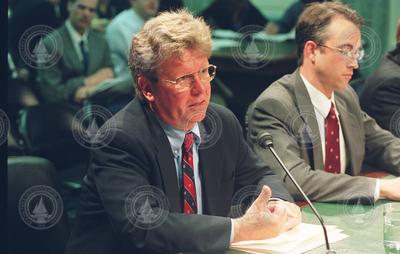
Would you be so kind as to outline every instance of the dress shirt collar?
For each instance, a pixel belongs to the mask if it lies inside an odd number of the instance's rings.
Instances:
[[[332,95],[330,99],[323,94],[322,92],[317,89],[301,74],[300,75],[304,83],[311,100],[312,103],[317,112],[322,115],[324,119],[328,116],[331,107],[331,103],[333,103],[335,107],[335,111],[338,116],[338,111],[337,111],[335,102],[334,97],[334,93],[332,93]]]
[[[162,128],[166,134],[170,142],[171,147],[175,157],[180,155],[186,132],[182,130],[174,128],[168,125],[163,122],[157,117],[159,121]],[[194,133],[194,140],[197,147],[198,147],[201,142],[200,132],[198,123],[196,123],[192,129],[190,131]]]
[[[79,45],[82,40],[86,43],[85,44],[87,43],[88,30],[87,29],[83,35],[82,35],[78,33],[72,25],[70,21],[71,20],[67,20],[65,24],[68,31],[74,44],[75,44]]]

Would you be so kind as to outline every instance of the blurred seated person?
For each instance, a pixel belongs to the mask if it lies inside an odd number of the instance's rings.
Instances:
[[[20,0],[12,5],[12,9],[11,16],[8,21],[8,50],[15,65],[17,79],[20,79],[24,81],[31,81],[35,80],[36,74],[36,70],[24,62],[19,53],[19,45],[22,35],[30,28],[38,25],[51,27],[55,29],[59,27],[67,17],[67,15],[64,1],[60,0]],[[30,43],[30,45],[36,45],[36,43]],[[34,39],[37,37],[33,36],[31,37]],[[33,51],[33,48],[28,50]]]
[[[137,34],[142,28],[145,22],[152,17],[156,16],[157,12],[158,12],[160,0],[129,0],[130,6],[132,7],[123,11],[115,17],[107,27],[105,35],[110,49],[112,62],[113,62],[115,75],[118,80],[113,89],[114,93],[118,93],[118,98],[121,108],[134,97],[135,92],[133,84],[134,82],[128,66],[128,53],[133,36]]]
[[[40,92],[45,101],[49,102],[54,101],[66,101],[81,104],[88,95],[95,90],[97,86],[106,80],[113,78],[113,69],[108,45],[103,35],[90,29],[91,21],[95,14],[97,5],[97,0],[69,0],[68,5],[69,17],[65,24],[44,39],[44,44],[49,53],[55,47],[53,39],[58,37],[53,33],[58,33],[62,40],[62,52],[55,52],[61,54],[60,59],[53,65],[48,68],[40,69],[38,72]]]
[[[280,19],[276,21],[272,21],[267,24],[266,28],[266,32],[270,34],[288,33],[289,32],[294,28],[297,22],[298,18],[307,4],[315,2],[324,2],[327,0],[302,0],[294,2],[289,8],[288,8]]]
[[[268,22],[268,19],[248,0],[215,0],[210,6],[200,13],[200,17],[202,15],[209,25],[210,24],[213,29],[224,29],[228,30],[239,31],[242,27],[250,25],[256,25],[264,28]],[[263,30],[261,27],[260,31]]]
[[[396,136],[400,137],[400,125],[398,124],[391,125],[391,123],[400,123],[400,20],[399,18],[397,28],[397,45],[395,49],[386,54],[377,70],[365,81],[364,90],[360,98],[362,108],[372,117],[373,117],[382,128],[389,130]]]
[[[131,77],[128,65],[128,53],[133,36],[141,30],[145,22],[152,17],[156,16],[157,12],[158,12],[160,0],[129,0],[131,8],[124,10],[114,18],[107,28],[105,35],[110,48],[111,58],[114,65],[114,71],[116,76],[126,75]]]

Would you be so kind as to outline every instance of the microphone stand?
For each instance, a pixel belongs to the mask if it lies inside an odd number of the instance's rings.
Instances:
[[[326,253],[329,254],[336,254],[336,252],[335,251],[330,249],[330,244],[329,244],[327,231],[323,220],[315,208],[312,203],[294,178],[290,172],[286,167],[278,155],[273,147],[272,136],[268,133],[264,132],[266,133],[261,133],[258,137],[258,142],[261,147],[265,149],[268,148],[277,160],[282,168],[283,168],[288,177],[289,177],[297,189],[299,191],[310,207],[312,211],[319,221],[323,229],[324,236],[326,245]]]

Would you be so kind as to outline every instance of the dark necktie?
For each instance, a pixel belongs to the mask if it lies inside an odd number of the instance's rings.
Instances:
[[[340,173],[340,153],[339,130],[339,122],[337,117],[335,113],[335,108],[332,102],[329,113],[325,120],[325,163],[324,167],[325,171],[336,174]]]
[[[184,185],[183,192],[183,212],[186,214],[196,214],[197,210],[196,191],[194,178],[193,161],[193,134],[194,133],[190,132],[185,135],[182,151],[182,171],[183,187]]]
[[[88,53],[85,46],[84,40],[81,40],[80,44],[80,48],[82,56],[82,61],[84,69],[84,75],[87,75],[88,73],[88,68],[89,62]]]

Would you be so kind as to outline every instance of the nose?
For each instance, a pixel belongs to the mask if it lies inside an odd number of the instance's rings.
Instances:
[[[359,67],[359,63],[357,59],[355,58],[351,58],[350,62],[349,63],[348,67],[354,69],[358,69]]]
[[[201,80],[198,74],[197,73],[193,75],[192,85],[192,89],[191,90],[193,94],[200,94],[204,92],[205,90],[205,86],[208,85],[206,82],[201,81]]]

